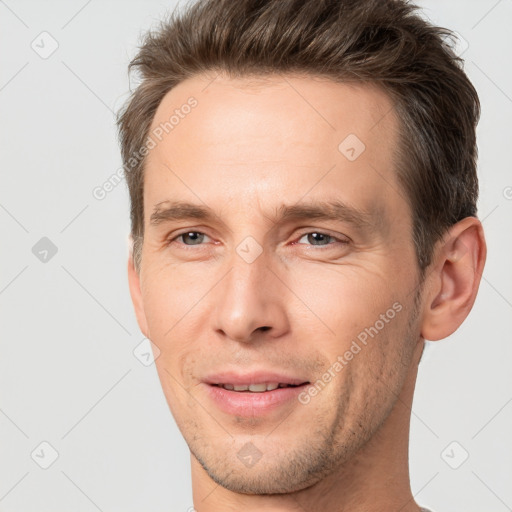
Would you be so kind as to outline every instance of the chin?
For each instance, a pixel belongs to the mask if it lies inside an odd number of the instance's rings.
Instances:
[[[235,493],[261,495],[287,494],[303,490],[312,486],[323,479],[334,470],[335,465],[332,459],[332,452],[328,450],[313,451],[310,445],[301,451],[296,451],[289,454],[285,453],[271,455],[271,459],[262,454],[260,460],[247,468],[239,459],[235,453],[226,457],[226,450],[222,454],[216,453],[200,454],[191,449],[192,453],[212,480],[223,487]]]

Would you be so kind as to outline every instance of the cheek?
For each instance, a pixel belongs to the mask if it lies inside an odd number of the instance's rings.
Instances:
[[[145,313],[150,332],[155,341],[172,338],[173,333],[181,328],[180,322],[186,319],[186,324],[190,325],[190,320],[194,315],[194,310],[204,296],[209,287],[207,282],[203,279],[192,269],[185,269],[169,265],[152,265],[148,264],[147,268],[151,269],[146,273],[142,288],[142,293]]]
[[[178,425],[181,429],[182,419],[190,415],[187,410],[191,411],[193,417],[197,412],[197,403],[193,397],[193,390],[184,381],[179,369],[172,365],[174,358],[169,357],[171,350],[167,349],[155,362],[159,378],[164,395],[170,410]]]
[[[341,266],[326,268],[316,272],[304,269],[300,272],[301,278],[293,281],[290,287],[299,299],[298,303],[301,311],[306,306],[305,315],[299,314],[301,319],[309,318],[308,322],[312,328],[318,328],[318,323],[325,330],[337,350],[342,350],[344,345],[366,328],[372,326],[393,304],[399,295],[394,296],[394,290],[390,283],[386,281],[381,273],[355,267]],[[289,311],[292,316],[297,315],[298,311]]]

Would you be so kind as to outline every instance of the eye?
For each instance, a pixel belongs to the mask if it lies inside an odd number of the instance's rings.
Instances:
[[[299,243],[302,245],[308,244],[315,247],[327,247],[341,244],[345,245],[349,243],[349,240],[336,237],[327,233],[316,231],[310,231],[312,232],[303,233],[295,244]],[[205,237],[209,239],[210,237],[204,233],[199,231],[187,231],[176,235],[168,240],[168,244],[176,244],[187,247],[204,245]],[[305,243],[300,241],[304,239],[308,240]]]
[[[169,244],[175,242],[179,239],[183,240],[182,241],[181,245],[190,246],[199,245],[203,242],[205,237],[210,238],[205,234],[198,231],[188,231],[177,235],[171,239],[169,239]],[[192,243],[186,243],[187,240]]]
[[[335,237],[327,233],[316,231],[311,231],[313,232],[304,233],[298,241],[297,243],[301,243],[300,241],[305,238],[310,245],[315,246],[327,247],[331,245],[336,245],[336,243],[347,244],[348,240]]]

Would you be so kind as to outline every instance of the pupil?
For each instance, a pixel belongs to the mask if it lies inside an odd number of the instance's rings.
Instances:
[[[310,243],[312,243],[314,245],[322,245],[314,242],[316,242],[329,239],[330,237],[329,235],[325,235],[321,233],[311,233],[308,235]]]
[[[183,234],[184,240],[185,242],[186,237],[188,237],[192,238],[193,242],[201,242],[201,236],[203,235],[197,232],[189,232]],[[192,245],[196,245],[196,243],[192,243],[194,244],[189,244]]]

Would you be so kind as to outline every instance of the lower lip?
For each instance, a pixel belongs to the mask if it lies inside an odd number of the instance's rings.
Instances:
[[[275,410],[295,400],[298,402],[298,396],[310,384],[304,384],[299,386],[279,388],[271,391],[259,392],[238,392],[214,385],[206,384],[208,393],[210,397],[220,409],[230,415],[245,416],[258,416]]]

